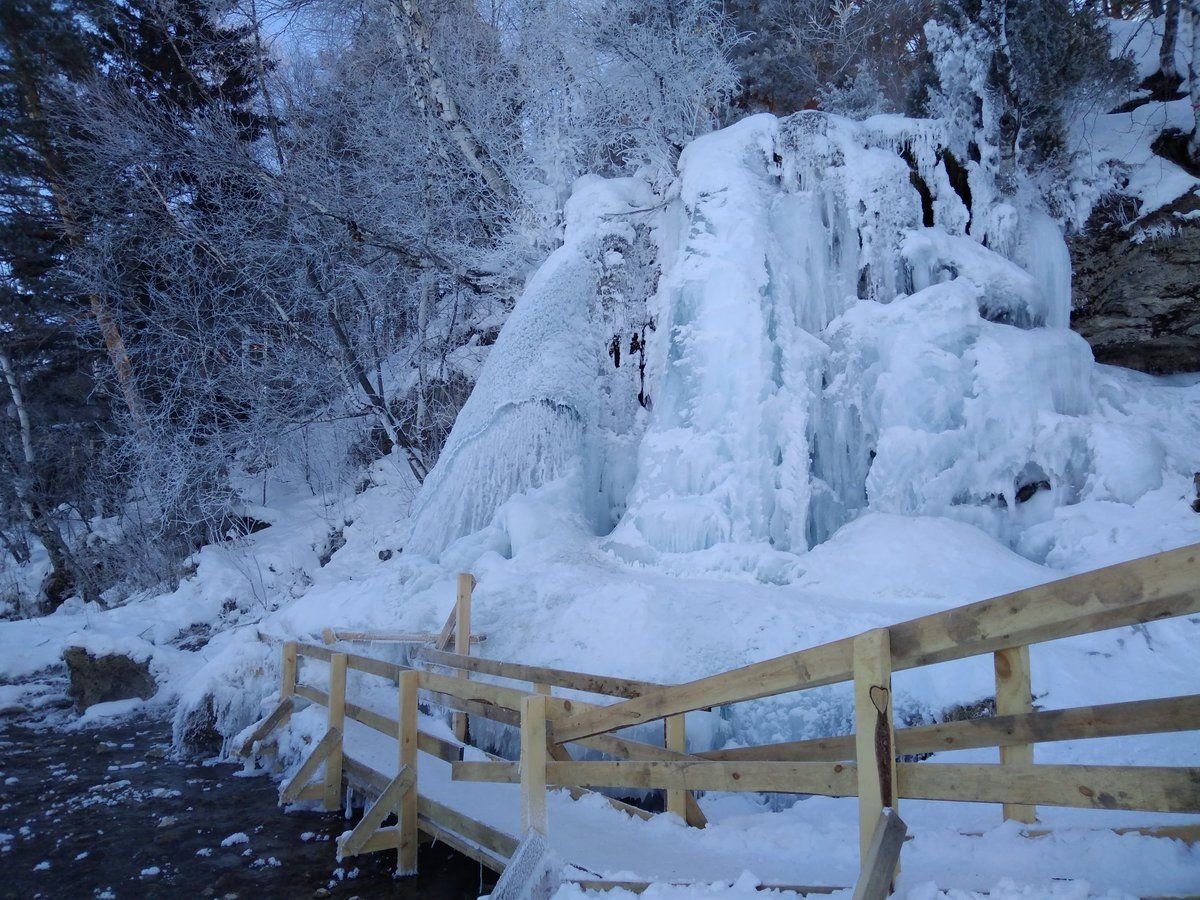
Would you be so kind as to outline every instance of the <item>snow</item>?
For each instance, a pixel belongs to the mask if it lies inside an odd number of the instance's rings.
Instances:
[[[362,494],[317,494],[284,466],[271,474],[256,514],[270,529],[199,551],[178,589],[107,610],[73,601],[49,617],[0,624],[0,707],[35,703],[30,678],[58,666],[67,645],[148,659],[161,689],[155,698],[93,706],[80,724],[174,706],[178,741],[209,709],[229,747],[277,702],[280,644],[335,628],[437,631],[452,607],[458,571],[476,575],[473,616],[484,656],[676,684],[1081,571],[1200,541],[1191,476],[1200,469],[1200,377],[1160,379],[1095,364],[1086,342],[1069,330],[1070,262],[1061,228],[1042,204],[1023,195],[1001,202],[972,169],[973,210],[953,191],[941,152],[953,137],[941,123],[881,115],[861,123],[805,112],[785,120],[756,115],[685,148],[678,181],[660,196],[639,179],[579,179],[566,210],[565,241],[530,278],[491,351],[436,467],[418,491],[397,459],[377,463]],[[568,860],[614,876],[710,881],[709,887],[654,885],[643,897],[750,896],[759,882],[851,884],[857,871],[856,804],[846,800],[708,795],[701,801],[714,826],[694,833],[665,817],[643,824],[595,801],[551,795],[552,834]],[[1026,839],[990,805],[905,803],[903,813],[916,837],[906,848],[901,894],[913,898],[1114,896],[1195,891],[1200,858],[1182,843],[1087,829],[1179,821],[1181,817],[1043,809],[1052,836]],[[1033,647],[1033,689],[1040,707],[1055,708],[1200,692],[1200,621],[1184,618]],[[1092,116],[1080,130],[1082,206],[1119,159],[1145,215],[1195,188],[1197,181],[1149,151],[1149,137],[1185,115],[1179,104],[1150,104],[1128,114]],[[852,725],[852,698],[844,684],[687,716],[692,751],[846,733]],[[986,657],[897,674],[895,705],[904,722],[931,722],[995,692],[991,662]],[[1039,762],[1200,765],[1200,745],[1188,733],[1039,745]],[[421,758],[421,785],[515,829],[511,786],[456,785],[438,760]],[[308,709],[279,734],[280,761],[292,772],[325,725]],[[392,715],[395,690],[352,672],[353,702]],[[395,769],[395,750],[351,722],[352,746]],[[479,722],[477,734],[499,752],[514,749],[512,730]],[[963,751],[930,761],[995,761],[995,751]],[[135,790],[126,779],[96,791],[96,804]],[[914,170],[932,195],[932,226],[910,179]],[[326,668],[305,663],[302,680],[322,688]],[[631,736],[660,741],[662,728],[648,725]],[[422,727],[446,735],[444,721],[426,717]],[[335,534],[346,542],[322,565]],[[406,650],[370,648],[402,662]],[[220,846],[249,844],[239,832]]]

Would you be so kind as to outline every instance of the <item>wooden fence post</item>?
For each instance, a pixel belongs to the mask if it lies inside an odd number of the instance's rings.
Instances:
[[[863,633],[853,639],[853,655],[855,718],[855,736],[859,806],[860,844],[861,859],[866,859],[876,825],[884,808],[898,808],[892,708],[890,635],[888,629],[882,628]]]
[[[413,774],[412,786],[404,793],[398,813],[398,826],[400,830],[400,843],[398,851],[398,875],[417,874],[419,837],[418,830],[418,693],[419,675],[418,671],[405,671],[399,675],[399,772],[407,767]]]
[[[344,734],[347,667],[347,655],[340,653],[333,653],[330,658],[330,668],[328,710],[328,727],[331,731],[336,729],[339,735]],[[343,747],[343,739],[339,738],[337,745],[332,751],[325,763],[323,806],[326,811],[334,811],[340,808],[341,802]]]
[[[535,694],[523,697],[521,701],[521,741],[519,766],[521,790],[521,823],[522,835],[531,829],[547,835],[546,778],[547,754],[547,728],[546,717],[547,701],[545,695]]]
[[[1033,712],[1031,685],[1030,650],[1028,645],[995,651],[994,656],[996,712],[997,717]],[[1000,747],[1000,765],[1031,765],[1033,761],[1033,744],[1028,744]],[[1029,824],[1036,822],[1036,807],[1016,804],[1003,804],[1003,819]]]
[[[468,573],[459,573],[457,581],[457,588],[455,614],[455,653],[462,655],[470,655],[471,617],[471,609],[472,593],[475,581],[474,577]],[[455,712],[452,720],[454,736],[461,742],[466,742],[468,731],[468,718],[466,713]],[[469,680],[470,672],[465,670],[461,675]]]
[[[685,718],[684,714],[667,717],[664,721],[665,743],[666,749],[681,753],[686,753],[686,741]],[[666,811],[678,816],[686,821],[688,792],[683,789],[677,789],[671,788],[666,790]]]
[[[298,669],[298,659],[297,642],[290,641],[283,644],[282,653],[280,698],[281,702],[294,694],[297,681]]]

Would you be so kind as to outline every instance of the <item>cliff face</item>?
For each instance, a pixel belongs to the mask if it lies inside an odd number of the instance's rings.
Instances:
[[[1093,222],[1087,233],[1068,239],[1074,269],[1072,327],[1089,342],[1098,361],[1156,374],[1200,372],[1200,198],[1190,192],[1131,234],[1129,229]]]

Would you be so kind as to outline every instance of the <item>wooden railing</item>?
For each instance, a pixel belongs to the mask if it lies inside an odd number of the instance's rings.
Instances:
[[[471,657],[468,640],[456,643],[456,653],[428,645],[415,653],[417,663],[453,669],[460,676],[409,668],[309,644],[285,646],[280,706],[250,738],[255,741],[285,720],[297,696],[328,707],[328,732],[284,794],[316,797],[315,789],[303,786],[321,763],[309,764],[319,753],[327,763],[321,794],[328,806],[344,754],[340,747],[345,716],[405,742],[452,762],[455,779],[520,783],[523,826],[546,832],[545,786],[665,789],[668,810],[704,825],[691,791],[763,791],[858,797],[862,859],[887,818],[881,814],[905,798],[1003,804],[1003,817],[1032,824],[1038,805],[1200,813],[1200,767],[1034,765],[1031,746],[1040,742],[1200,729],[1200,694],[1053,711],[1033,711],[1029,649],[1032,644],[1200,612],[1200,548],[1198,544],[916,619],[683,684],[667,685]],[[855,732],[849,735],[688,754],[683,726],[686,713],[841,682],[854,683]],[[891,672],[980,655],[992,655],[996,690],[996,717],[899,729],[893,723]],[[520,761],[461,762],[461,747],[403,724],[415,714],[417,690],[427,699],[465,716],[479,716],[521,728]],[[347,667],[402,682],[400,722],[344,701]],[[999,764],[899,764],[898,755],[997,746]],[[458,828],[475,829],[470,840],[502,860],[513,839],[456,815]],[[330,663],[329,694],[296,681],[298,655]],[[416,793],[415,756],[409,756],[412,781],[375,785],[391,806]],[[614,731],[664,720],[663,745],[633,740]],[[554,687],[596,694],[618,702],[601,705],[553,695]],[[577,762],[565,748],[570,742],[616,759]],[[521,682],[528,689],[469,679],[470,675]],[[347,844],[347,850],[377,847],[390,838]]]

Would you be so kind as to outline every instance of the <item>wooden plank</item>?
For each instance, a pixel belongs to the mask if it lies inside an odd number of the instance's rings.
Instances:
[[[592,879],[567,879],[566,883],[573,884],[585,891],[600,891],[621,890],[636,894],[645,893],[651,886],[679,888],[690,888],[705,892],[714,882],[659,882],[623,881]],[[812,894],[831,894],[846,890],[844,887],[818,886],[791,884],[762,883],[755,886],[756,892],[792,892],[802,896]],[[731,882],[723,882],[725,886],[730,886]]]
[[[434,647],[439,650],[446,650],[450,645],[452,641],[455,629],[457,618],[457,608],[453,606],[448,616],[434,643]]]
[[[364,672],[395,681],[406,668],[397,664],[358,654],[346,653],[349,668]]]
[[[426,797],[419,797],[418,802],[419,815],[440,830],[452,832],[489,851],[504,860],[511,858],[518,844],[518,839]]]
[[[1039,642],[1200,612],[1200,545],[1192,545],[1067,578],[892,626],[890,630],[894,670],[906,669]]]
[[[394,850],[398,850],[401,840],[399,829],[393,825],[375,831],[364,843],[357,855]]]
[[[427,691],[426,695],[431,702],[450,709],[461,710],[470,714],[519,728],[520,714],[514,710],[482,701],[464,700],[449,694],[433,691]]]
[[[547,667],[528,665],[446,652],[427,647],[420,650],[416,656],[423,662],[516,680],[534,683],[540,683],[608,696],[635,697],[660,686],[652,683],[610,676],[605,676]]]
[[[467,573],[459,573],[457,580],[457,585],[455,615],[456,619],[454,641],[455,654],[468,657],[470,653],[471,615],[471,605],[472,593],[475,581],[473,576]],[[455,712],[452,718],[452,732],[461,743],[467,740],[469,717],[465,712]],[[469,681],[469,673],[463,676]]]
[[[995,711],[998,716],[1027,714],[1033,712],[1031,680],[1030,650],[1028,646],[997,650],[993,655],[995,682]],[[1001,765],[1029,766],[1034,762],[1033,743],[1024,743],[999,747]],[[1002,811],[1003,819],[1029,824],[1036,822],[1036,807],[1016,804],[1004,804]]]
[[[344,754],[343,765],[344,775],[347,781],[372,799],[378,796],[386,789],[391,780],[387,775],[378,771],[348,754]]]
[[[292,802],[310,802],[324,799],[324,786],[320,783],[312,783],[301,787]]]
[[[855,638],[853,654],[854,672],[855,742],[858,782],[860,845],[860,860],[865,860],[883,810],[897,806],[892,704],[890,650],[888,629],[871,630]]]
[[[419,816],[419,827],[429,840],[442,843],[498,874],[502,874],[507,865],[508,860],[499,856],[452,832],[440,827],[437,823],[423,817]]]
[[[408,671],[401,675],[398,690],[399,712],[399,727],[396,733],[399,745],[398,751],[399,771],[409,770],[412,774],[412,787],[401,795],[398,819],[401,841],[398,851],[398,862],[397,875],[408,875],[417,873],[419,836],[417,819],[418,813],[417,795],[418,760],[418,672]]]
[[[337,858],[340,862],[344,857],[358,855],[363,852],[368,839],[379,829],[385,819],[397,810],[405,796],[413,794],[416,778],[414,769],[404,766],[369,807],[351,832],[339,836],[337,843]]]
[[[417,669],[421,688],[425,690],[451,695],[463,700],[484,702],[516,711],[520,711],[522,698],[528,696],[528,692],[509,687],[482,682],[475,682],[460,678]]]
[[[1122,767],[1058,765],[1006,766],[982,764],[898,764],[899,796],[920,799],[1052,805],[1070,807],[1163,812],[1200,813],[1200,768],[1172,767]]]
[[[893,809],[886,809],[881,812],[872,830],[872,838],[862,858],[859,878],[853,894],[853,900],[885,900],[891,893],[907,831],[905,824]]]
[[[556,739],[565,742],[663,718],[670,715],[849,680],[852,676],[852,638],[838,641],[750,665],[683,684],[663,686],[638,697],[590,711],[581,711],[555,723]]]
[[[298,674],[298,658],[297,641],[284,642],[282,649],[281,674],[281,684],[280,693],[281,701],[286,700],[293,693]]]
[[[356,704],[345,703],[345,716],[390,737],[395,737],[399,726],[398,721]],[[418,747],[419,751],[449,762],[462,760],[462,746],[451,741],[435,736],[423,731],[418,731]],[[297,685],[296,695],[322,706],[328,705],[328,693],[307,685]]]
[[[282,699],[272,712],[265,718],[260,723],[241,745],[238,754],[243,757],[250,755],[254,746],[277,728],[285,724],[290,718],[294,710],[295,700],[293,695],[295,685],[293,680],[292,691]]]
[[[556,786],[585,786],[730,791],[772,792],[848,796],[856,796],[856,768],[853,764],[793,762],[754,762],[746,763],[655,761],[576,762],[547,762],[547,783]],[[520,781],[520,767],[510,762],[462,762],[452,764],[454,780],[516,783]]]
[[[344,641],[378,642],[387,643],[433,643],[439,639],[441,633],[427,632],[389,632],[385,631],[371,632],[327,628],[322,633],[323,641],[328,644]],[[486,635],[480,634],[472,634],[470,640],[472,644],[478,644],[486,641]]]
[[[330,732],[337,732],[340,736],[344,730],[347,669],[347,662],[345,654],[332,654],[330,662],[330,686],[327,710],[327,721]],[[332,749],[326,762],[324,780],[325,790],[323,807],[327,811],[335,811],[341,807],[343,745],[340,739],[336,746]]]
[[[546,835],[548,831],[546,799],[547,737],[546,715],[547,697],[535,694],[524,697],[521,707],[521,738],[519,767],[521,791],[521,831],[523,835],[532,829]],[[556,763],[556,765],[571,765],[571,763]]]
[[[905,755],[1018,744],[1195,730],[1200,730],[1200,693],[1188,696],[1072,708],[1064,710],[1047,710],[1012,716],[999,716],[895,730],[897,754]],[[854,735],[841,736],[704,752],[696,755],[702,759],[731,761],[773,760],[822,761],[851,760],[854,755]],[[586,746],[611,739],[607,735],[579,741]]]
[[[669,717],[664,720],[664,740],[665,748],[679,753],[686,753],[686,741],[685,718],[682,714]],[[666,791],[666,812],[679,816],[686,821],[687,802],[688,792],[677,788],[671,788]]]
[[[332,651],[322,646],[301,642],[296,643],[298,656],[311,658],[329,662],[332,656]]]
[[[313,777],[321,765],[341,742],[342,736],[339,729],[329,729],[302,764],[300,768],[280,793],[280,803],[292,803],[298,799],[301,791]],[[325,792],[322,788],[322,798]]]

